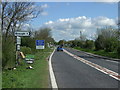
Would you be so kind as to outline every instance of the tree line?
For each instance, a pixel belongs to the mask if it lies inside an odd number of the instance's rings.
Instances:
[[[90,39],[92,40],[86,38],[86,35],[82,34],[81,33],[80,37],[74,40],[67,41],[63,40],[61,40],[57,43],[60,44],[64,44],[64,46],[75,47],[79,47],[84,49],[88,49],[96,51],[104,50],[106,52],[114,52],[118,54],[120,54],[120,31],[117,29],[115,29],[111,27],[106,27],[108,28],[97,29],[96,35],[97,34],[96,38],[94,40]]]

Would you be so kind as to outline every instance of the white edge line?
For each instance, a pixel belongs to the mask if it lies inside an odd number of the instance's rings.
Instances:
[[[49,69],[50,77],[52,88],[58,88],[55,77],[52,66],[51,59],[55,51],[55,48],[54,50],[50,56],[49,61]]]

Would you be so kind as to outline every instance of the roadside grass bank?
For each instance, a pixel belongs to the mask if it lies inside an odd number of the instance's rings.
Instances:
[[[19,66],[18,66],[16,70],[3,70],[2,75],[2,88],[48,88],[49,84],[49,76],[48,61],[47,59],[53,50],[54,49],[51,49],[47,48],[47,49],[39,51],[35,53],[35,60],[33,64],[25,64],[23,59],[23,64]],[[27,65],[28,67],[29,65],[33,67],[35,69],[26,69]]]
[[[120,59],[120,54],[119,56],[117,52],[106,52],[103,50],[96,51],[94,50],[88,49],[84,49],[79,47],[75,47],[73,48],[78,50],[87,52],[92,53],[98,55],[105,56],[106,57],[113,58]]]

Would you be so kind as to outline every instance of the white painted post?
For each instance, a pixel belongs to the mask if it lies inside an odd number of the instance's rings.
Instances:
[[[21,41],[21,37],[17,36],[16,41],[16,59],[17,63],[16,61],[17,65],[19,65],[19,59],[20,55],[19,57],[20,53],[20,47]]]

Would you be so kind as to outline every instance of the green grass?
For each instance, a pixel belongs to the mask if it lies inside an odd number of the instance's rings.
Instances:
[[[26,58],[31,59],[29,58],[33,58],[34,60],[34,55],[30,54],[26,54]]]
[[[120,59],[120,55],[119,57],[118,53],[114,52],[106,52],[103,50],[96,51],[94,50],[89,49],[85,49],[78,47],[73,48],[75,49],[87,52],[99,55],[108,57],[112,58],[116,58]]]
[[[48,88],[49,81],[48,62],[46,58],[51,54],[49,53],[53,51],[50,49],[46,49],[48,50],[44,50],[42,53],[41,51],[36,53],[35,56],[36,59],[35,60],[34,64],[31,64],[31,67],[32,65],[34,69],[26,69],[26,66],[29,66],[24,64],[21,66],[20,66],[15,70],[6,70],[5,72],[5,70],[1,73],[3,73],[2,76],[2,87],[5,88]]]

